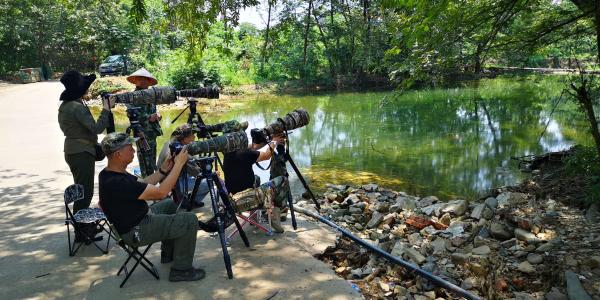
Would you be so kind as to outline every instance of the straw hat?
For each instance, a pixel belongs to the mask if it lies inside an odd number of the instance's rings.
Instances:
[[[145,68],[141,68],[133,73],[129,76],[127,77],[127,81],[137,86],[139,81],[140,77],[144,77],[151,80],[151,86],[156,85],[158,82],[156,78],[147,70]]]

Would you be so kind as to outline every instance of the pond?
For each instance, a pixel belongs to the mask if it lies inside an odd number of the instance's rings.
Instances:
[[[518,170],[517,162],[510,158],[565,149],[576,143],[591,144],[584,117],[573,102],[560,97],[565,78],[556,76],[488,79],[464,83],[459,87],[402,92],[337,93],[313,95],[259,95],[237,100],[233,108],[224,113],[202,113],[205,123],[212,124],[232,119],[249,122],[249,128],[262,127],[296,108],[306,108],[312,120],[306,127],[294,130],[290,139],[290,154],[315,190],[323,190],[325,183],[349,183],[354,185],[375,182],[382,186],[418,195],[436,195],[442,199],[461,198],[473,199],[487,192],[490,188],[518,183],[525,175]],[[180,110],[162,110],[165,136],[170,134],[177,125],[185,122],[187,113],[172,125],[173,120]],[[121,131],[127,123],[125,116],[117,116]],[[295,193],[302,189],[296,180],[293,184]],[[167,137],[162,137],[159,146],[165,141]]]

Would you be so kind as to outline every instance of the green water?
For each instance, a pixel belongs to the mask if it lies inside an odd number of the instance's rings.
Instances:
[[[562,77],[539,77],[495,79],[466,83],[451,89],[434,89],[406,92],[343,93],[301,96],[290,95],[274,96],[256,96],[240,100],[240,105],[225,113],[203,113],[205,123],[211,124],[232,119],[249,121],[249,128],[262,127],[295,108],[302,107],[308,110],[312,120],[308,126],[292,131],[290,153],[314,188],[322,189],[325,183],[342,183],[361,184],[375,181],[384,186],[418,195],[436,195],[443,199],[459,197],[475,198],[493,187],[514,184],[524,178],[512,157],[565,149],[576,143],[590,144],[591,140],[583,117],[574,104],[564,99],[554,112],[550,115],[564,85]],[[185,115],[173,125],[172,121],[179,111],[173,110],[161,110],[163,117],[162,124],[166,135],[185,120]],[[117,119],[121,130],[128,122],[121,115]],[[547,123],[548,127],[542,138],[539,137]]]

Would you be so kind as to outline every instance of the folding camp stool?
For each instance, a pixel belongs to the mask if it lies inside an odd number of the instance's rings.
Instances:
[[[243,221],[239,223],[243,228],[248,223],[254,226],[260,230],[264,232],[269,236],[273,235],[273,232],[270,226],[266,227],[260,224],[260,222],[262,215],[262,209],[258,208],[245,213],[249,214],[244,216],[244,212],[235,215]],[[238,233],[238,229],[236,227],[227,237],[227,243]]]
[[[126,276],[119,286],[122,288],[136,268],[140,265],[143,267],[158,280],[160,279],[158,272],[155,267],[153,263],[148,260],[145,256],[153,244],[147,245],[141,253],[138,248],[127,244],[126,244],[114,228],[112,231],[114,234],[114,238],[119,246],[129,255],[122,265],[117,273],[117,277],[124,271]],[[133,258],[135,262],[131,270],[128,270],[127,263]],[[112,223],[109,227],[113,228]]]
[[[69,206],[70,204],[83,199],[84,197],[84,187],[80,184],[72,184],[66,188],[64,193],[65,215],[65,219],[64,223],[67,227],[68,243],[70,256],[74,256],[84,243],[87,245],[92,244],[104,254],[108,253],[109,242],[112,235],[112,229],[107,230],[105,225],[108,225],[108,221],[102,210],[99,208],[87,208],[79,210],[74,214]],[[108,233],[108,237],[106,247],[102,248],[93,239],[94,237],[85,232],[81,226],[81,224],[92,224],[99,227],[104,231]],[[86,240],[75,247],[75,237],[71,243],[71,235],[70,226],[73,226],[75,234],[81,235]]]

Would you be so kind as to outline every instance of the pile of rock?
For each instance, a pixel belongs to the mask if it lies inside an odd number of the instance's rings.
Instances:
[[[440,201],[436,196],[418,197],[368,184],[358,188],[330,184],[322,200],[321,214],[330,218],[339,225],[353,231],[357,236],[370,241],[391,254],[413,263],[425,270],[450,281],[475,294],[489,298],[548,299],[573,299],[575,294],[600,298],[600,223],[585,219],[585,212],[550,199],[537,200],[531,195],[500,189],[478,203],[461,200]],[[358,285],[366,296],[376,298],[403,299],[431,299],[451,297],[447,292],[358,247],[341,238],[336,248],[328,249],[322,258],[331,262],[337,273]]]

